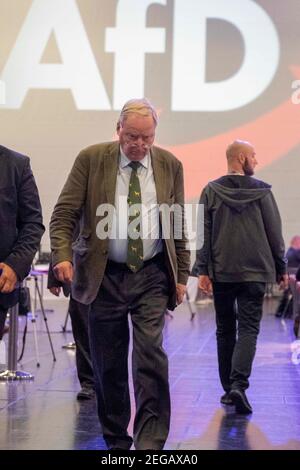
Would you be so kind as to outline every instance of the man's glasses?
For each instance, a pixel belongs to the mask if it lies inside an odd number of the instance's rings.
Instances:
[[[125,136],[128,141],[134,143],[138,142],[139,139],[141,139],[143,143],[147,144],[151,144],[153,142],[154,136],[155,135],[142,135],[138,134],[128,133],[124,132]]]

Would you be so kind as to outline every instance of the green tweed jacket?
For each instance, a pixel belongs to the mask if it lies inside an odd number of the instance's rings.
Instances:
[[[74,279],[71,286],[73,297],[81,303],[90,304],[95,299],[103,278],[108,257],[109,237],[105,239],[99,239],[96,231],[97,225],[105,215],[97,215],[97,208],[102,204],[109,204],[114,205],[119,153],[119,142],[110,142],[96,145],[87,148],[80,152],[67,179],[53,212],[50,224],[50,234],[53,266],[62,261],[74,262]],[[176,283],[186,284],[188,278],[190,266],[190,255],[184,231],[184,223],[180,224],[172,211],[165,210],[160,213],[160,220],[166,264],[170,277],[170,291],[168,309],[174,309],[176,305]],[[183,165],[171,153],[153,145],[151,149],[151,158],[157,194],[158,204],[168,209],[174,204],[182,207],[184,203]],[[74,232],[79,223],[80,229],[78,237],[74,243]],[[171,225],[171,230],[166,229],[169,220]],[[112,227],[109,221],[107,231]],[[170,236],[164,235],[168,230]],[[176,224],[175,231],[174,237],[174,224]]]

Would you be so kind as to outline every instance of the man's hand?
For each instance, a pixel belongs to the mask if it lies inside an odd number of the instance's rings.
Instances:
[[[177,304],[178,305],[182,303],[184,296],[186,292],[186,286],[178,283],[176,286],[176,290]]]
[[[289,286],[289,276],[288,274],[284,274],[280,276],[279,275],[278,282],[280,289],[284,289],[284,290],[288,288]]]
[[[53,267],[53,269],[55,276],[60,282],[69,284],[72,282],[74,273],[73,266],[71,262],[67,261],[64,261],[57,264]]]
[[[0,292],[4,294],[7,294],[12,292],[15,288],[17,281],[17,276],[14,270],[9,266],[4,263],[0,263],[0,270],[2,270],[2,272],[0,278]]]
[[[61,287],[59,286],[57,287],[53,287],[49,288],[49,291],[54,295],[58,297],[59,296],[61,291]]]
[[[209,276],[205,275],[200,275],[199,277],[198,284],[199,288],[206,294],[208,295],[212,294],[212,284],[210,279]]]

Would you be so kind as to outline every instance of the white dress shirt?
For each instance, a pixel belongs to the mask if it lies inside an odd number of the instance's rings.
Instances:
[[[163,250],[162,241],[160,235],[159,210],[157,202],[157,197],[153,171],[150,153],[149,153],[140,161],[140,165],[137,171],[141,189],[142,212],[141,223],[141,228],[143,243],[143,249],[144,261],[151,259],[157,254]],[[113,216],[112,227],[109,244],[109,251],[108,255],[109,259],[116,262],[125,263],[127,259],[128,229],[128,212],[127,201],[129,189],[129,183],[132,170],[129,165],[132,161],[126,157],[120,146],[120,152],[115,195],[115,211]]]

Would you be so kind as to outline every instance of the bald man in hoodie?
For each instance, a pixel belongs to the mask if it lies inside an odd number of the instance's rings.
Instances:
[[[278,282],[282,287],[287,287],[288,281],[286,270],[285,248],[282,236],[280,215],[270,185],[253,177],[255,167],[257,163],[255,149],[249,142],[236,140],[228,147],[226,152],[228,167],[228,174],[210,183],[203,190],[200,201],[204,206],[204,244],[198,252],[193,270],[193,275],[199,275],[199,287],[206,293],[213,292],[216,314],[217,332],[216,330],[220,380],[225,392],[221,399],[222,404],[235,405],[237,413],[248,414],[253,412],[245,392],[249,386],[249,381],[263,309],[263,301],[266,283]]]

